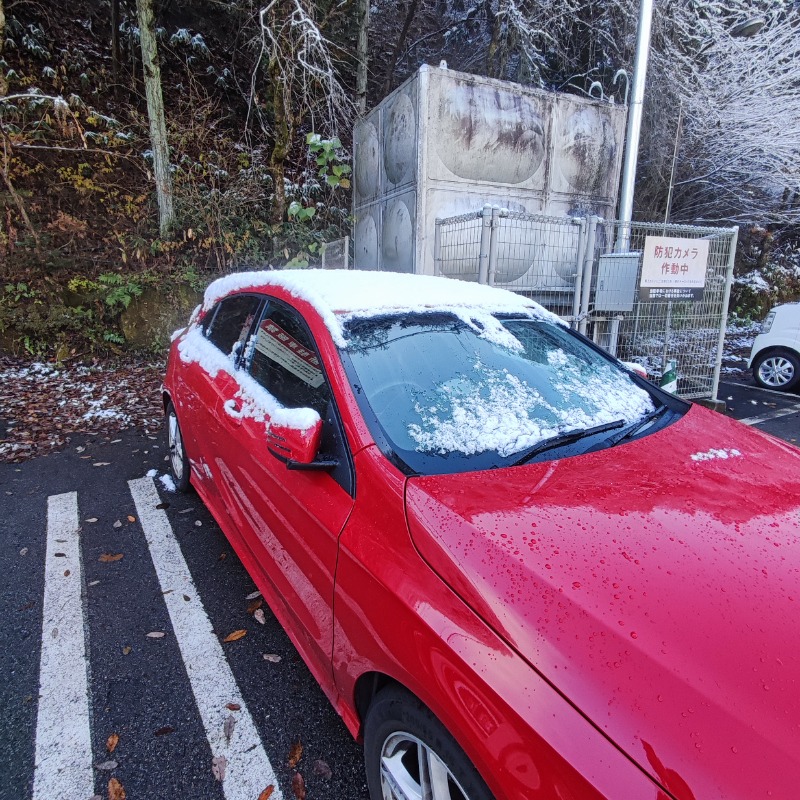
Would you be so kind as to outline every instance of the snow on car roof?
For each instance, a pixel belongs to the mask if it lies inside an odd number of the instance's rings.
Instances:
[[[206,289],[203,308],[208,310],[222,297],[233,291],[277,286],[313,306],[320,315],[338,346],[347,347],[343,324],[353,317],[363,318],[391,314],[445,311],[453,313],[470,324],[477,323],[487,338],[504,339],[505,334],[492,315],[499,313],[521,314],[560,323],[560,319],[532,300],[506,290],[466,281],[441,277],[390,272],[345,270],[300,269],[234,273],[214,281]]]

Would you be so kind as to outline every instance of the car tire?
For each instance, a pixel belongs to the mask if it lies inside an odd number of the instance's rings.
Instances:
[[[800,358],[798,354],[786,349],[775,349],[757,355],[752,365],[754,381],[763,388],[781,391],[794,391],[800,384]]]
[[[174,406],[170,400],[166,407],[166,420],[167,438],[170,472],[177,491],[181,493],[186,493],[190,491],[190,464],[184,448],[182,434]]]
[[[391,686],[381,691],[376,695],[367,712],[364,728],[364,748],[367,779],[371,800],[404,800],[408,798],[430,798],[434,800],[492,800],[492,794],[473,765],[441,722],[412,694],[398,687]]]

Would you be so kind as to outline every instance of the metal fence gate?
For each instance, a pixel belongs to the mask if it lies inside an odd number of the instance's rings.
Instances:
[[[437,274],[485,283],[525,294],[552,311],[620,359],[641,363],[652,377],[659,377],[667,360],[676,360],[679,380],[677,393],[686,398],[716,398],[738,229],[607,221],[597,217],[550,217],[513,212],[487,206],[481,211],[436,221],[434,255]],[[700,301],[640,300],[638,291],[642,267],[642,255],[646,236],[709,240],[706,280]]]

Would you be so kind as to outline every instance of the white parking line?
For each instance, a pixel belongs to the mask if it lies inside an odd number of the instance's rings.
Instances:
[[[48,507],[40,680],[36,733],[33,799],[72,798],[84,800],[94,794],[88,683],[88,662],[86,657],[84,608],[82,601],[82,572],[77,494],[73,492],[48,497]]]
[[[199,597],[187,565],[164,511],[157,509],[160,499],[151,478],[139,478],[128,483],[148,545],[170,618],[205,730],[213,757],[224,756],[227,762],[223,788],[226,800],[255,800],[269,784],[275,786],[271,800],[282,800],[283,796],[255,726]],[[229,741],[224,732],[225,720],[232,713],[237,722]],[[241,710],[232,712],[225,706],[234,702]]]
[[[788,415],[796,414],[800,414],[800,404],[796,404],[784,409],[775,410],[759,415],[746,418],[739,420],[741,422],[748,425],[755,425]]]

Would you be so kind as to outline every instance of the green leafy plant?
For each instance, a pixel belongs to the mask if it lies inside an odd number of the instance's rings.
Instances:
[[[338,137],[331,139],[323,139],[319,134],[309,133],[306,137],[306,143],[319,168],[318,174],[330,188],[340,187],[346,189],[350,187],[350,180],[348,176],[351,172],[350,166],[344,162],[344,157],[342,144]]]

